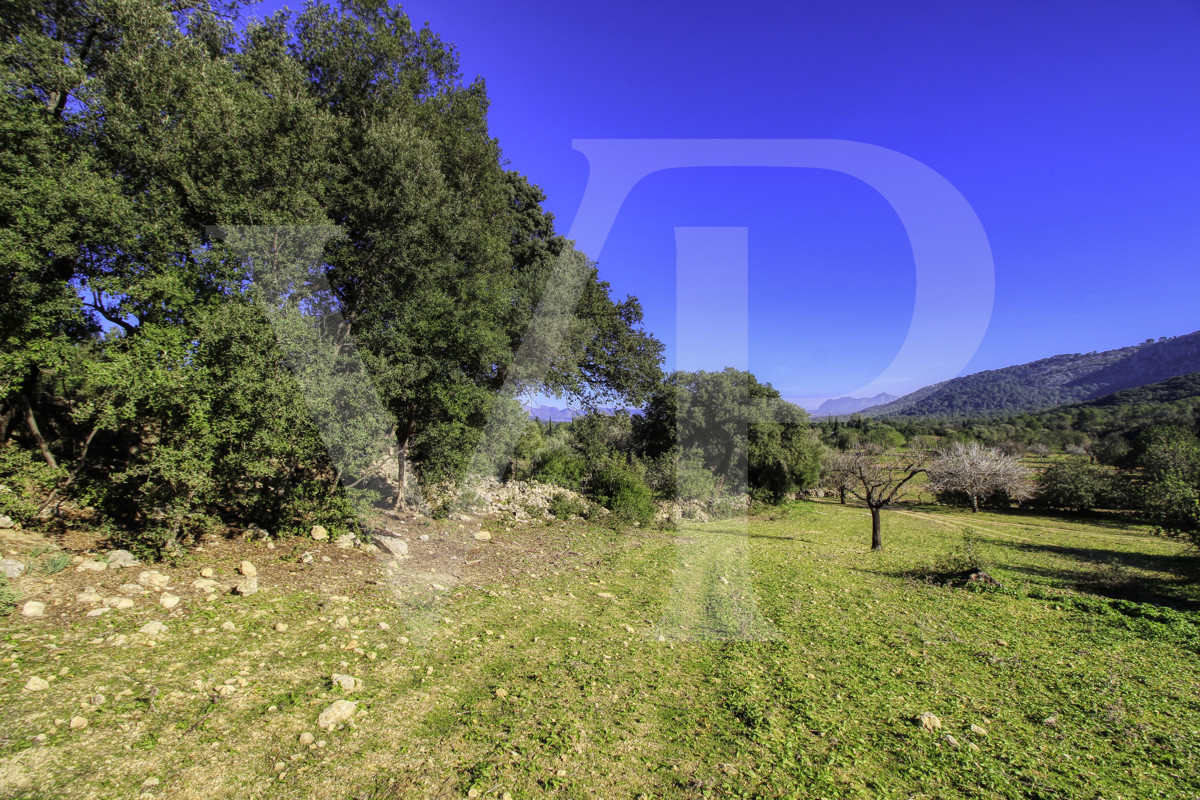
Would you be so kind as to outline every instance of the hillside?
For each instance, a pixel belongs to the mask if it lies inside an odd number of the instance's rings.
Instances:
[[[951,418],[992,417],[1041,411],[1062,405],[1082,403],[1123,391],[1161,382],[1200,371],[1200,331],[1185,335],[1103,352],[1058,355],[1024,364],[976,373],[923,388],[896,401],[863,410],[864,415],[885,418],[908,417],[936,417]]]
[[[1200,371],[1159,382],[1120,391],[1094,399],[1079,405],[1085,407],[1140,406],[1173,402],[1200,397]]]

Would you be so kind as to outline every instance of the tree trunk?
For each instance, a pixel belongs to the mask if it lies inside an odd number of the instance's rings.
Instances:
[[[881,508],[873,506],[870,508],[872,520],[872,550],[882,550],[881,515]]]
[[[398,489],[396,498],[393,508],[394,513],[407,503],[408,490],[409,466],[408,461],[410,441],[414,426],[410,419],[406,424],[402,439],[399,443],[398,460]]]
[[[56,461],[40,431],[34,413],[32,405],[26,396],[22,396],[22,401],[25,409],[27,425],[32,435],[39,447],[42,455],[47,464],[54,469],[58,468]]]
[[[971,509],[973,513],[978,513],[979,509],[979,505],[978,498],[975,494],[970,496],[971,505]]]
[[[839,498],[840,504],[845,505],[846,503],[846,489],[843,487],[839,487]]]

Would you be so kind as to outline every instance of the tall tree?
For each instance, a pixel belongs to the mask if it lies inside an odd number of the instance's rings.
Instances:
[[[783,399],[771,384],[762,384],[749,372],[728,368],[720,372],[674,372],[651,397],[637,426],[638,449],[651,458],[669,457],[678,465],[680,459],[698,457],[704,467],[713,473],[720,487],[727,491],[755,491],[768,500],[778,500],[797,489],[815,485],[818,474],[820,445],[808,425],[808,413]]]

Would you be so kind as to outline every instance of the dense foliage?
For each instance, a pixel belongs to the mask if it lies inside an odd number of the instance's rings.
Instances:
[[[86,501],[147,544],[160,546],[216,520],[295,529],[314,520],[348,523],[353,500],[403,502],[411,466],[433,481],[460,475],[480,446],[487,421],[508,412],[514,394],[531,387],[588,400],[613,396],[640,403],[660,379],[661,344],[640,329],[641,311],[636,299],[614,300],[592,264],[556,232],[537,188],[504,165],[498,143],[487,133],[487,95],[481,81],[463,83],[452,47],[379,0],[309,6],[294,19],[285,12],[238,30],[228,9],[137,0],[80,0],[62,3],[5,4],[0,52],[6,70],[0,123],[0,459],[15,490],[11,509],[31,517],[46,497]],[[557,326],[537,329],[543,351],[519,358],[547,289],[568,283]],[[310,237],[299,249],[278,246],[280,237]],[[247,245],[247,230],[272,240]],[[387,425],[363,412],[375,403]]]

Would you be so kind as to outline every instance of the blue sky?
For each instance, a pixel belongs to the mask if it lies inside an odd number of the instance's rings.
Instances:
[[[572,140],[614,138],[838,139],[877,145],[915,159],[944,177],[975,211],[991,249],[995,279],[994,308],[983,340],[958,375],[1061,353],[1100,350],[1200,329],[1200,69],[1200,3],[1192,2],[925,2],[761,3],[497,2],[418,0],[403,8],[458,47],[464,78],[485,77],[491,102],[490,126],[511,165],[543,187],[561,232],[570,231],[589,180],[589,164]],[[667,343],[670,367],[675,357],[676,228],[746,228],[748,254],[748,360],[755,374],[804,404],[854,391],[879,375],[899,352],[913,318],[916,281],[913,251],[898,215],[876,190],[851,176],[829,170],[754,167],[663,170],[646,177],[628,194],[600,252],[590,252],[617,295],[636,294],[644,304],[647,327]],[[915,375],[892,393],[918,389],[929,376]]]

